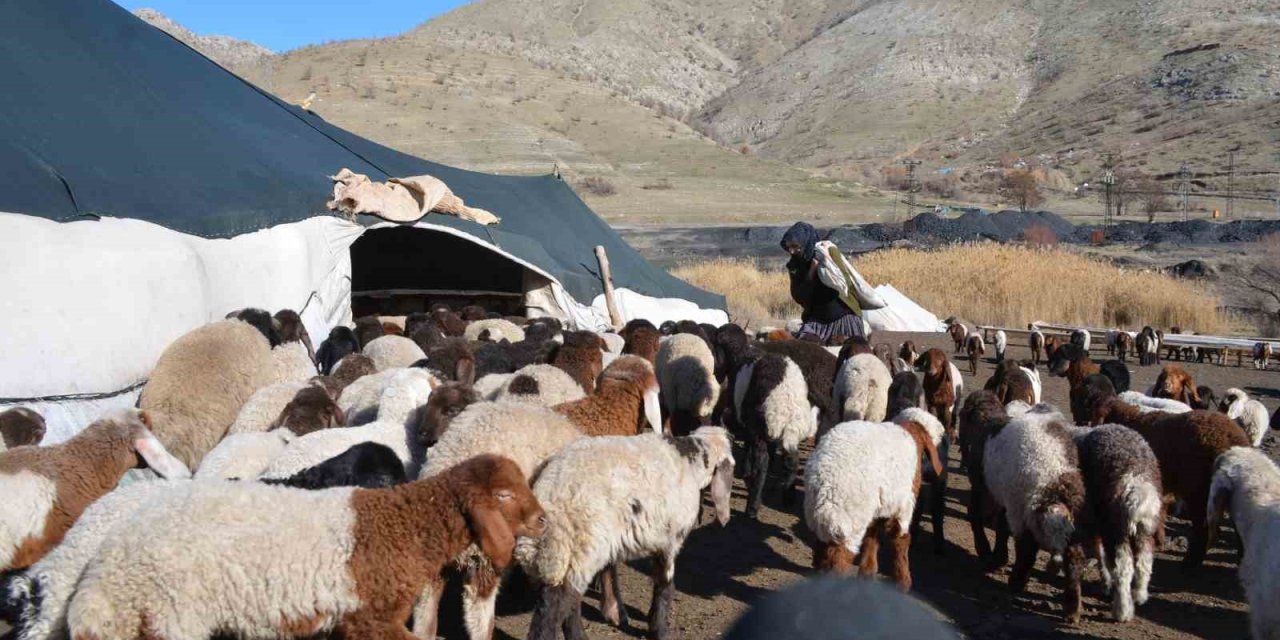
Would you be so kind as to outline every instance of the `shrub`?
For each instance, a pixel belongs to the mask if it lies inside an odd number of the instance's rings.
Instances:
[[[1023,238],[1026,243],[1031,246],[1042,247],[1053,247],[1058,245],[1058,239],[1054,231],[1047,225],[1040,224],[1030,226],[1023,231]]]
[[[615,195],[617,190],[614,184],[605,178],[598,176],[589,176],[578,181],[577,185],[579,190],[595,196],[604,197]]]
[[[670,181],[664,177],[654,182],[648,183],[641,186],[642,189],[649,190],[670,190],[674,188]]]

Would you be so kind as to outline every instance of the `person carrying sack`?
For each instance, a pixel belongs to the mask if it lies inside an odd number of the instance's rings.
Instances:
[[[795,337],[827,344],[852,337],[868,338],[868,328],[862,316],[864,311],[884,307],[885,303],[853,267],[833,243],[820,239],[819,234],[813,226],[804,222],[797,222],[788,229],[780,243],[781,247],[791,256],[787,264],[790,281],[790,292],[794,301],[802,307],[802,325]]]

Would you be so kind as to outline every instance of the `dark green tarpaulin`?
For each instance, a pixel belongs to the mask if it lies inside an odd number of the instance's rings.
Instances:
[[[440,165],[389,149],[343,130],[263,92],[107,0],[0,0],[0,51],[4,92],[0,107],[0,210],[64,221],[96,215],[141,219],[186,233],[218,239],[324,214],[332,183],[326,177],[345,167],[379,181],[389,177],[429,174],[441,179],[468,203],[500,215],[502,224],[488,227],[434,214],[424,221],[449,226],[492,243],[553,275],[577,299],[588,304],[601,290],[592,248],[602,244],[608,252],[616,284],[649,296],[684,298],[705,307],[724,308],[723,298],[692,287],[645,261],[555,176],[494,176]]]

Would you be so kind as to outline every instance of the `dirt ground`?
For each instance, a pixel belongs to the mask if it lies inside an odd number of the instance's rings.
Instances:
[[[1043,553],[1026,595],[1012,596],[1007,591],[1008,568],[989,575],[979,565],[965,516],[970,486],[957,467],[958,454],[952,452],[945,531],[947,549],[944,556],[933,555],[931,525],[926,521],[913,544],[911,561],[915,595],[929,604],[965,637],[987,640],[1084,637],[1125,639],[1240,638],[1248,636],[1247,610],[1236,574],[1238,556],[1231,546],[1218,543],[1203,568],[1188,574],[1179,565],[1186,542],[1186,521],[1171,520],[1167,548],[1158,554],[1152,582],[1152,598],[1129,624],[1113,623],[1096,568],[1088,569],[1085,588],[1086,618],[1079,626],[1067,626],[1061,619],[1061,577],[1045,574]],[[742,517],[746,492],[740,480],[735,487],[733,518],[724,529],[705,516],[703,525],[693,532],[678,559],[674,619],[678,638],[719,638],[755,600],[812,574],[812,554],[799,503],[789,507],[767,502],[758,523]],[[591,638],[644,638],[650,590],[642,562],[623,568],[622,582],[633,626],[623,631],[601,622],[596,593],[588,593],[583,609]],[[1276,387],[1280,372],[1258,372],[1248,363],[1243,367],[1188,364],[1197,381],[1220,391],[1239,386],[1274,409],[1280,399]],[[534,599],[518,578],[508,585],[499,605],[498,638],[526,638]],[[921,345],[950,347],[942,334],[880,334],[872,341],[896,344],[909,337]],[[1049,377],[1042,372],[1045,400],[1066,408],[1068,392],[1065,379]],[[1155,381],[1157,367],[1140,367],[1130,362],[1134,388],[1144,389]],[[995,368],[990,359],[982,364],[977,379],[965,375],[966,392],[980,388]],[[455,619],[459,604],[455,598],[441,606],[444,617]],[[446,638],[466,638],[455,623],[442,629]],[[1010,358],[1029,357],[1025,345],[1010,345]],[[1095,348],[1094,359],[1106,359],[1105,352]],[[1229,542],[1235,534],[1223,533]]]

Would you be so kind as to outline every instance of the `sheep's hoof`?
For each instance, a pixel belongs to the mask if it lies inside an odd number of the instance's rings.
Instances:
[[[1081,612],[1075,612],[1066,616],[1066,623],[1070,625],[1077,625],[1081,624],[1082,616]]]

